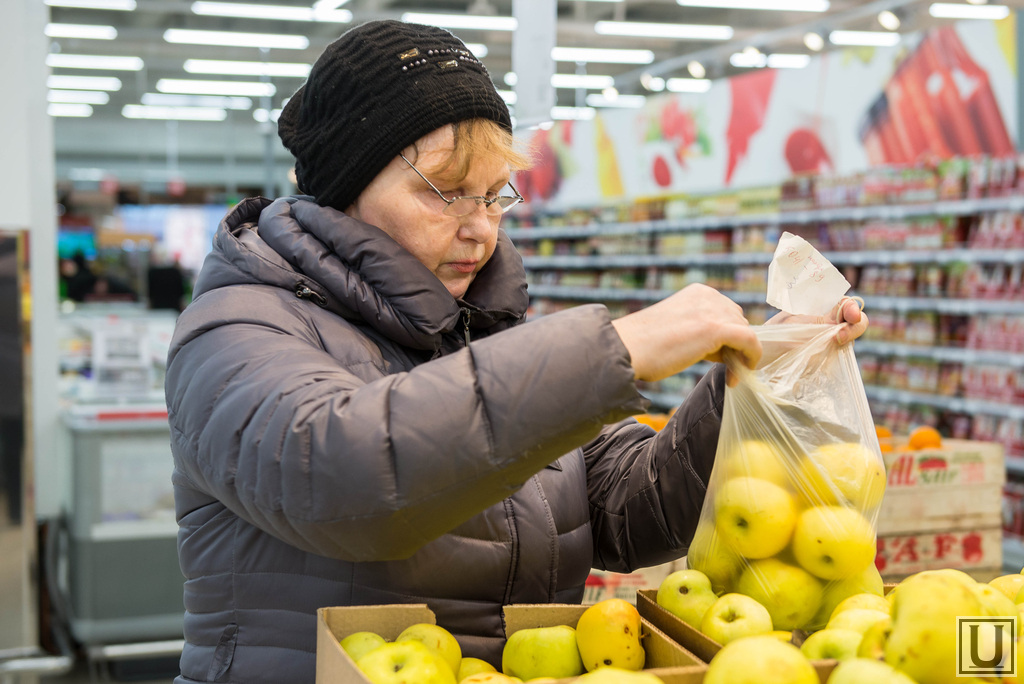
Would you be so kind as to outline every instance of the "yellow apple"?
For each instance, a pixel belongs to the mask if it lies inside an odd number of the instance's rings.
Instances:
[[[353,661],[358,661],[361,657],[377,647],[386,643],[386,640],[380,635],[376,633],[367,631],[360,631],[351,634],[340,640],[340,646],[346,651]]]
[[[798,517],[793,536],[792,550],[797,561],[802,567],[818,577],[827,580],[837,580],[856,574],[873,562],[876,551],[875,531],[871,524],[856,510],[841,506],[818,506],[803,510]]]
[[[683,569],[671,573],[660,583],[656,598],[656,602],[672,614],[699,630],[704,615],[718,598],[712,589],[710,579],[703,573],[695,569]]]
[[[1018,613],[1017,606],[1012,599],[1008,598],[1001,590],[991,584],[981,583],[977,583],[970,587],[982,604],[983,615],[990,616],[1016,616]]]
[[[792,642],[793,635],[792,631],[780,630],[774,630],[768,633],[769,636],[773,636],[784,642],[788,643]]]
[[[892,622],[890,617],[885,619],[880,619],[865,630],[857,653],[858,656],[878,660],[884,660],[885,645],[891,631]]]
[[[855,657],[862,637],[862,633],[852,630],[827,628],[810,634],[800,646],[800,650],[811,660],[833,659],[838,660],[843,660]]]
[[[558,678],[578,676],[585,671],[577,644],[576,629],[567,625],[520,629],[509,636],[503,649],[502,660],[502,672],[508,675],[519,677],[525,680],[538,677],[549,676]]]
[[[636,671],[613,667],[602,667],[571,680],[576,684],[663,684],[663,679],[649,672]]]
[[[742,558],[722,541],[717,532],[713,522],[702,520],[698,525],[687,555],[687,567],[703,572],[709,579],[713,590],[719,596],[732,590],[732,586],[742,570],[743,564]]]
[[[856,594],[867,593],[876,595],[880,597],[884,596],[884,584],[880,574],[875,565],[871,563],[864,570],[849,577],[839,580],[826,583],[820,608],[810,626],[813,629],[821,628],[827,623],[836,607],[845,599]]]
[[[479,672],[458,680],[458,684],[522,684],[523,680],[517,677],[512,677],[496,671]],[[534,682],[539,680],[530,680]]]
[[[842,600],[835,608],[830,616],[830,619],[835,617],[837,614],[846,610],[857,608],[862,609],[873,609],[884,613],[888,615],[891,607],[888,601],[882,596],[869,593],[860,593],[848,597]]]
[[[988,584],[998,589],[1006,595],[1010,600],[1015,600],[1022,587],[1024,587],[1024,575],[1018,574],[1009,574],[997,577],[989,581]]]
[[[884,662],[860,657],[845,660],[837,665],[827,680],[828,684],[917,684],[906,675]]]
[[[752,559],[766,558],[774,555],[786,547],[790,540],[796,520],[796,508],[793,498],[785,489],[768,481],[750,477],[740,477],[725,482],[720,491],[715,494],[715,516],[717,533],[729,546],[741,556]]]
[[[837,614],[827,623],[827,628],[838,629],[846,629],[856,631],[862,634],[871,626],[881,620],[890,620],[890,615],[887,611],[883,611],[866,608],[852,608]]]
[[[497,672],[496,668],[490,663],[482,659],[471,657],[463,657],[460,664],[459,670],[456,676],[458,682],[461,684],[463,680],[471,675],[480,673]]]
[[[701,630],[705,635],[723,645],[746,636],[763,635],[773,631],[771,616],[766,608],[751,597],[735,592],[721,596],[704,616],[701,625]]]
[[[622,599],[613,598],[601,601],[585,609],[576,626],[576,639],[579,652],[585,668],[589,671],[612,666],[628,670],[639,670],[643,668],[646,654],[641,644],[641,619],[636,606]]]
[[[455,675],[447,662],[428,648],[417,639],[385,643],[361,657],[357,662],[357,666],[373,684],[434,684],[456,684]]]
[[[439,625],[427,623],[418,623],[405,628],[394,641],[398,642],[413,640],[423,643],[426,647],[444,660],[452,670],[453,675],[459,671],[462,655],[461,648],[458,642],[450,632]]]
[[[819,678],[814,668],[804,654],[794,645],[785,643],[771,636],[763,635],[738,639],[724,646],[712,659],[704,675],[703,684],[819,684]]]
[[[804,629],[816,614],[820,605],[823,591],[821,582],[811,574],[799,567],[785,562],[777,558],[768,558],[752,562],[742,574],[736,585],[737,592],[752,597],[766,608],[770,615],[775,629],[784,630]]]
[[[781,487],[789,489],[797,471],[795,461],[790,461],[775,445],[760,440],[748,439],[733,444],[733,448],[723,457],[716,459],[716,467],[722,463],[721,482],[741,477],[752,477],[768,481]]]
[[[886,475],[881,454],[858,443],[832,443],[820,446],[803,459],[800,470],[800,481],[806,484],[808,501],[812,505],[847,504],[861,512],[872,511],[881,503],[886,488]]]

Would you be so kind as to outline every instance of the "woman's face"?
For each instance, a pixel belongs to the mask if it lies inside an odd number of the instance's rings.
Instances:
[[[456,218],[443,214],[446,204],[428,184],[400,157],[396,157],[373,180],[346,211],[348,215],[380,228],[424,264],[444,285],[454,298],[462,297],[477,274],[491,257],[495,249],[500,216],[487,215],[482,205],[468,215]],[[502,160],[475,158],[466,177],[461,180],[426,172],[441,163],[453,148],[453,133],[449,125],[425,136],[404,151],[405,156],[448,198],[459,196],[487,196],[497,194],[509,182],[509,168]]]

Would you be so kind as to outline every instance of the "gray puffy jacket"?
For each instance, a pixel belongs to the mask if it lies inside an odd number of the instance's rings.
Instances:
[[[179,555],[185,580],[185,645],[178,682],[311,683],[315,675],[315,610],[323,606],[425,602],[460,640],[465,654],[500,662],[504,603],[579,602],[591,567],[623,572],[681,557],[697,523],[717,441],[725,374],[709,374],[661,434],[626,418],[646,407],[634,384],[629,358],[602,305],[581,306],[522,325],[528,301],[521,258],[502,232],[494,255],[462,300],[455,300],[426,268],[382,231],[303,198],[257,199],[244,200],[224,219],[195,287],[196,299],[179,318],[168,360],[166,389],[172,438]]]

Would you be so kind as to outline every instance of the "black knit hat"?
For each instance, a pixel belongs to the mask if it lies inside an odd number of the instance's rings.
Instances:
[[[296,158],[296,177],[300,191],[314,196],[318,204],[344,211],[381,170],[405,148],[439,127],[473,118],[491,119],[511,132],[510,114],[484,67],[457,37],[442,28],[388,20],[369,22],[353,28],[329,45],[313,66],[306,83],[296,91],[282,111],[278,124],[279,137]]]

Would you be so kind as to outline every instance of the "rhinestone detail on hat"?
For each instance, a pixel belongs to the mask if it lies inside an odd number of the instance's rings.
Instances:
[[[414,57],[419,56],[420,52],[418,48],[415,47],[411,49],[401,53],[398,56],[400,60],[404,61],[410,59]]]
[[[435,64],[441,71],[459,67],[463,63],[469,63],[484,68],[482,63],[468,50],[457,48],[439,48],[435,49],[429,49],[425,52],[427,57],[437,57],[443,59]],[[412,48],[397,55],[401,61],[406,61],[424,54],[417,48]],[[407,73],[416,67],[427,63],[427,58],[421,58],[402,66],[402,71]]]

